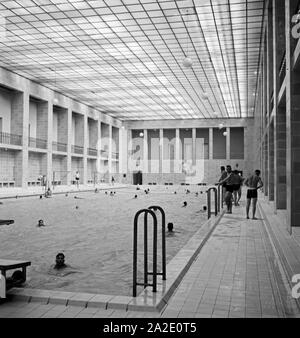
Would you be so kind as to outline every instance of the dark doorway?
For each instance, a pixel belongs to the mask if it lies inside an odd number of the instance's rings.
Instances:
[[[134,172],[133,175],[133,184],[136,185],[142,185],[142,172],[140,171],[136,171],[138,172]]]

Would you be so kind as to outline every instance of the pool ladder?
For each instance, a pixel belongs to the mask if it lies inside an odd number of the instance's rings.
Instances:
[[[223,209],[223,203],[222,188],[219,184],[218,186],[218,190],[216,187],[212,187],[210,188],[206,191],[207,195],[207,210],[208,220],[211,216],[211,192],[214,191],[214,199],[215,208],[214,212],[216,217],[220,211],[220,209],[221,205]]]
[[[137,293],[137,286],[144,286],[145,289],[148,286],[152,286],[153,293],[157,291],[157,275],[162,275],[162,279],[166,281],[166,255],[165,222],[165,212],[161,207],[157,206],[151,206],[147,209],[142,209],[137,212],[134,218],[134,233],[133,256],[133,297],[136,297]],[[144,283],[137,283],[137,262],[138,222],[139,216],[143,214],[144,216]],[[157,272],[157,216],[153,210],[158,210],[161,212],[162,224],[162,272]],[[148,215],[151,215],[153,220],[153,272],[148,272]],[[148,278],[149,274],[153,276],[152,283],[148,283]]]

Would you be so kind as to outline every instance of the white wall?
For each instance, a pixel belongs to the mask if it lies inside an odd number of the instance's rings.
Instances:
[[[0,91],[0,116],[2,119],[2,132],[10,133],[11,129],[11,99],[9,94],[5,93]]]
[[[30,129],[30,133],[29,137],[31,137],[36,138],[37,122],[37,104],[33,102],[30,102],[29,111],[29,119]]]

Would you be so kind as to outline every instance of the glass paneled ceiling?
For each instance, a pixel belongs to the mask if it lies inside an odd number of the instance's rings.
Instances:
[[[96,0],[0,0],[0,66],[4,67],[50,88],[63,93],[103,112],[123,120],[178,119],[209,118],[236,118],[253,116],[260,50],[264,1],[258,0]],[[187,57],[193,61],[191,68],[183,67],[183,61]]]

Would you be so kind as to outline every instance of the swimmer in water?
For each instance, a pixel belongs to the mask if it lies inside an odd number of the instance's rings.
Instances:
[[[38,225],[36,226],[40,227],[45,226],[44,222],[41,218],[38,222]]]
[[[61,269],[66,267],[67,265],[65,263],[65,255],[62,253],[58,253],[56,256],[55,264],[54,268],[57,269]]]
[[[177,233],[181,233],[179,232],[174,230],[174,227],[173,222],[172,224],[171,222],[167,224],[167,228],[168,228],[167,232],[167,236],[174,236],[176,232]]]
[[[61,277],[65,277],[66,276],[74,273],[78,273],[80,271],[77,271],[70,266],[65,263],[65,255],[61,252],[57,254],[55,260],[55,265],[53,265],[50,269],[49,274]]]

